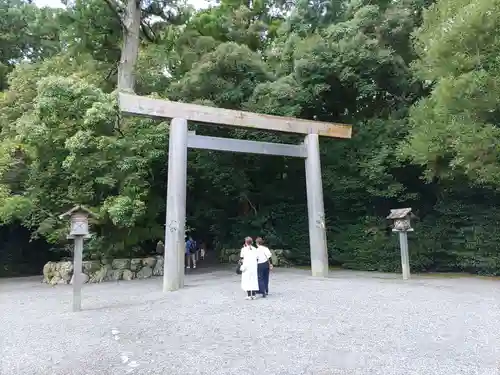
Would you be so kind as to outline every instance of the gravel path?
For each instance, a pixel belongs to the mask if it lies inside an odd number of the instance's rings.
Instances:
[[[271,294],[268,299],[245,301],[236,275],[229,271],[187,275],[187,287],[181,291],[168,294],[161,293],[161,278],[138,281],[85,285],[83,292],[83,313],[71,313],[71,286],[45,286],[34,279],[0,280],[0,375],[102,375],[129,374],[160,375],[261,375],[334,375],[338,374],[401,375],[496,375],[500,373],[500,282],[471,278],[448,279],[423,277],[404,282],[391,275],[338,271],[326,280],[313,279],[303,270],[278,270],[272,274]]]

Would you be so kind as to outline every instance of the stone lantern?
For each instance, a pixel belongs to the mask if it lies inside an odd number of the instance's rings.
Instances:
[[[409,260],[408,243],[407,232],[411,232],[415,230],[411,226],[411,219],[417,218],[412,212],[412,208],[403,208],[401,209],[392,209],[387,219],[393,220],[393,227],[392,231],[399,233],[401,256],[402,269],[403,279],[406,280],[410,278],[410,269]]]
[[[82,206],[79,205],[60,215],[59,218],[62,219],[70,217],[70,231],[67,239],[74,239],[73,265],[73,311],[80,311],[81,309],[82,270],[83,256],[83,242],[84,238],[90,238],[91,236],[89,232],[89,224],[88,222],[89,216],[94,216],[93,212]]]

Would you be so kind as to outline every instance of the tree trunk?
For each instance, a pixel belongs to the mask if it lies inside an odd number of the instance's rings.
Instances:
[[[126,8],[123,17],[123,41],[120,62],[118,70],[118,91],[134,92],[135,84],[135,68],[138,57],[140,40],[140,31],[141,15],[140,0],[127,0]]]

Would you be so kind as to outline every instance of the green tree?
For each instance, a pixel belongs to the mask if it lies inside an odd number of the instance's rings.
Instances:
[[[9,0],[0,5],[1,82],[0,107],[0,219],[7,234],[21,225],[58,248],[65,248],[64,225],[57,216],[76,203],[89,205],[98,215],[92,227],[96,235],[88,244],[89,256],[128,256],[155,249],[152,243],[163,236],[168,124],[158,121],[120,116],[116,107],[115,90],[133,90],[139,94],[234,109],[353,124],[352,140],[323,139],[320,143],[330,263],[358,269],[393,271],[400,267],[396,240],[384,218],[391,207],[412,206],[420,219],[410,241],[413,270],[458,270],[491,274],[500,273],[500,259],[494,226],[500,218],[493,207],[499,201],[496,114],[497,79],[496,36],[498,1],[464,0],[439,0],[365,1],[255,1],[225,0],[199,12],[179,1],[68,1],[64,10],[41,9],[26,3]],[[272,246],[291,250],[288,254],[298,265],[309,262],[304,162],[294,159],[190,150],[188,170],[188,226],[196,228],[198,236],[232,248],[247,234],[264,235]],[[296,144],[304,140],[298,136],[194,124],[190,126],[200,134]],[[20,254],[5,257],[12,263]]]
[[[7,85],[7,75],[17,64],[24,60],[35,61],[52,56],[60,50],[59,37],[60,28],[55,21],[59,12],[60,11],[49,8],[39,8],[29,2],[21,0],[5,0],[0,3],[0,91],[4,90]]]
[[[498,54],[500,45],[495,38],[500,26],[498,11],[500,6],[499,1],[450,1],[440,0],[424,14],[424,22],[416,37],[420,60],[414,64],[416,71],[432,88],[431,96],[422,99],[411,111],[411,136],[402,146],[402,154],[413,162],[425,168],[428,179],[435,178],[451,179],[464,174],[472,184],[491,184],[497,187],[500,181],[500,166],[498,157],[500,149],[498,123],[498,88],[499,76]]]

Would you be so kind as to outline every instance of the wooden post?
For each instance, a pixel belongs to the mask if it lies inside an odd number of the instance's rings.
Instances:
[[[310,134],[305,137],[305,142],[307,157],[305,161],[306,177],[307,199],[309,230],[309,234],[312,276],[319,277],[328,277],[328,257],[326,236],[324,207],[320,157],[319,144],[319,138],[318,134]]]
[[[409,262],[408,241],[407,232],[405,231],[400,231],[399,234],[400,246],[401,256],[402,272],[403,280],[407,280],[410,279],[410,267]]]
[[[84,236],[80,235],[74,235],[74,243],[73,266],[73,312],[81,311],[81,303],[82,277],[83,249],[83,242]]]
[[[168,175],[166,209],[165,238],[164,272],[163,283],[163,291],[174,291],[184,287],[184,264],[186,205],[187,154],[187,120],[179,118],[174,118],[170,123],[169,146]]]

